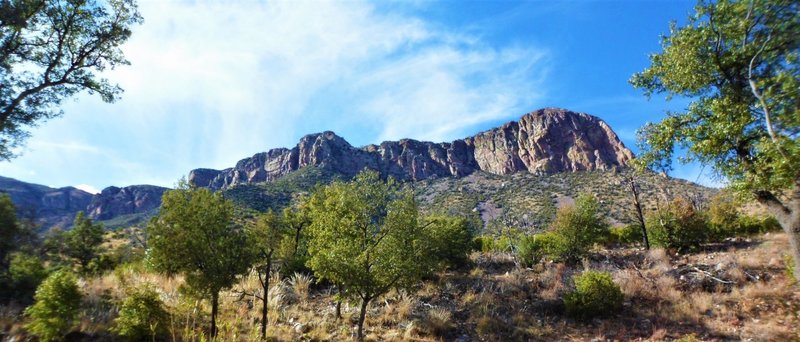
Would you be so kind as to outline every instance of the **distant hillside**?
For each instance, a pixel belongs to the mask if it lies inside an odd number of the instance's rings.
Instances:
[[[34,219],[43,230],[58,226],[64,228],[71,226],[77,211],[83,211],[88,214],[90,218],[104,224],[108,228],[124,227],[144,222],[157,213],[161,201],[161,197],[166,188],[149,185],[135,185],[122,188],[110,187],[95,195],[72,187],[67,187],[56,189],[41,185],[23,182],[10,178],[0,177],[0,192],[8,193],[16,207],[20,216]]]
[[[539,229],[550,219],[555,207],[570,202],[584,191],[598,196],[611,221],[618,223],[630,222],[631,199],[625,177],[631,173],[627,166],[634,156],[607,124],[597,117],[562,109],[546,108],[524,115],[520,119],[469,137],[448,143],[434,143],[405,139],[357,148],[332,132],[306,135],[293,149],[277,148],[241,160],[233,167],[225,170],[197,169],[190,171],[188,179],[191,184],[219,191],[234,202],[240,212],[249,213],[280,209],[289,204],[293,197],[336,179],[348,179],[366,168],[403,181],[415,190],[424,211],[443,211],[469,216],[477,225]],[[168,188],[146,185],[107,188],[95,196],[71,187],[58,189],[1,178],[0,191],[8,192],[21,211],[34,214],[44,228],[69,225],[78,209],[111,228],[140,224],[157,213],[162,195]],[[716,191],[688,182],[648,173],[638,176],[642,189],[642,200],[649,211],[673,197],[682,196],[704,201]]]
[[[74,216],[77,211],[84,210],[91,203],[93,195],[73,187],[67,187],[56,189],[41,185],[28,183],[5,177],[0,177],[0,192],[9,194],[20,216],[28,218],[34,218],[37,223],[44,227],[61,226],[71,225]]]

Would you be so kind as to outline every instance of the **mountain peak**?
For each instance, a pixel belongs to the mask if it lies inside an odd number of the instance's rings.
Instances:
[[[608,170],[626,166],[633,156],[607,124],[597,117],[560,108],[544,108],[523,115],[520,119],[451,143],[436,143],[405,139],[355,148],[344,139],[330,131],[305,135],[294,148],[276,148],[239,161],[234,168],[222,170],[198,169],[190,171],[189,182],[198,186],[221,189],[244,183],[269,182],[308,165],[328,168],[346,175],[353,175],[367,167],[402,180],[418,180],[449,176],[462,177],[478,170],[496,174],[508,174],[516,172],[548,173],[590,170]]]

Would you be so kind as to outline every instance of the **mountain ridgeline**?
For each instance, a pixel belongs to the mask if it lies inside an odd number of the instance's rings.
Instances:
[[[91,219],[103,222],[109,229],[143,222],[146,218],[153,215],[159,208],[162,195],[167,188],[149,185],[134,185],[121,188],[117,187],[108,187],[98,194],[92,194],[73,187],[53,188],[41,185],[28,183],[5,177],[0,177],[0,193],[7,193],[17,208],[19,215],[23,218],[33,219],[42,229],[46,229],[57,226],[62,227],[70,227],[77,211],[84,211]]]
[[[412,183],[423,210],[444,209],[452,213],[480,219],[488,226],[493,220],[516,226],[542,226],[536,214],[550,202],[561,203],[575,197],[581,192],[593,193],[601,199],[610,219],[619,222],[631,221],[627,212],[630,201],[622,185],[630,173],[627,166],[634,156],[607,124],[597,117],[561,109],[547,108],[524,115],[519,120],[449,143],[434,143],[406,139],[356,148],[332,132],[305,135],[294,148],[276,148],[239,161],[234,167],[222,170],[196,169],[188,173],[189,184],[219,191],[239,208],[249,211],[277,210],[290,203],[294,196],[336,179],[348,179],[366,168]],[[111,228],[141,224],[157,213],[165,188],[147,185],[105,188],[100,194],[93,195],[72,187],[56,189],[0,177],[0,192],[7,192],[23,214],[29,211],[44,230],[54,226],[68,227],[79,209]],[[708,197],[713,190],[688,182],[648,173],[641,179],[649,195],[644,200],[646,207],[655,207],[662,197],[678,194],[691,197]]]
[[[615,170],[626,165],[634,157],[609,126],[599,118],[583,113],[578,113],[562,109],[546,108],[524,115],[521,119],[464,139],[456,140],[450,143],[435,143],[405,139],[357,148],[332,132],[305,135],[293,149],[278,148],[241,160],[232,168],[223,170],[201,169],[191,170],[188,181],[194,185],[219,190],[242,184],[271,182],[307,166],[322,167],[343,175],[351,176],[366,168],[380,171],[384,175],[407,181],[416,181],[445,177],[461,177],[480,171],[498,175],[507,175],[522,171],[537,174],[550,174],[564,172],[602,170]]]

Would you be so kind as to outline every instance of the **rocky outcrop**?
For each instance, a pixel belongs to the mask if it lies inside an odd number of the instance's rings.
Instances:
[[[79,211],[84,211],[92,220],[102,221],[116,218],[123,215],[140,214],[150,217],[160,205],[162,193],[169,189],[161,187],[148,185],[129,186],[124,188],[114,187],[108,187],[98,194],[94,195],[73,187],[66,187],[57,189],[37,184],[28,183],[5,177],[0,177],[0,193],[7,193],[17,209],[18,216],[24,219],[32,219],[44,230],[58,226],[66,229],[72,225],[75,215]]]
[[[71,225],[74,215],[78,211],[86,209],[87,205],[91,202],[93,195],[73,187],[53,188],[41,185],[28,183],[5,177],[0,177],[0,192],[8,194],[17,209],[18,216],[24,219],[34,219],[41,227],[64,226]]]
[[[610,127],[599,118],[583,113],[577,113],[559,109],[547,108],[525,115],[517,122],[512,122],[466,139],[467,143],[473,146],[475,159],[480,169],[493,174],[509,174],[520,171],[548,174],[552,173],[591,170],[608,170],[627,165],[633,157],[633,153],[627,149]]]
[[[86,207],[86,211],[89,217],[96,220],[108,220],[119,216],[132,214],[147,213],[156,209],[160,206],[162,195],[168,188],[149,185],[135,185],[122,188],[112,186],[104,189],[102,192],[94,196],[90,204]]]
[[[418,180],[450,176],[461,177],[478,170],[496,174],[508,174],[521,171],[536,173],[548,173],[590,170],[607,170],[625,166],[633,157],[632,152],[626,148],[607,124],[598,118],[584,113],[577,113],[562,109],[546,108],[525,115],[519,120],[468,138],[446,143],[425,142],[408,139],[356,148],[332,132],[307,135],[292,149],[278,148],[239,161],[235,167],[223,170],[199,169],[189,172],[189,182],[195,185],[215,189],[223,189],[239,184],[272,181],[298,169],[310,165],[328,168],[344,175],[353,175],[365,168],[373,169],[402,180]]]

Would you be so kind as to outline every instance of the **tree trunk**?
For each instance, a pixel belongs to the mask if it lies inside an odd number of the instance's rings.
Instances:
[[[342,318],[341,313],[341,307],[344,294],[344,289],[343,285],[336,285],[337,291],[338,289],[336,308],[336,316],[337,320]]]
[[[630,180],[630,185],[633,196],[638,221],[639,221],[643,236],[643,242],[647,251],[650,249],[649,239],[647,235],[647,232],[641,204],[639,199],[638,192],[634,178],[631,175]]]
[[[794,277],[800,284],[800,182],[798,182],[791,191],[788,200],[782,201],[769,192],[757,192],[756,197],[760,203],[764,204],[780,223],[782,228],[787,235],[794,263]]]
[[[368,298],[362,298],[362,302],[361,307],[360,314],[358,322],[358,327],[357,336],[359,341],[364,341],[363,327],[365,319],[367,307],[370,299]]]
[[[262,339],[266,339],[266,330],[268,322],[268,295],[270,278],[271,268],[271,258],[267,258],[267,265],[265,273],[265,279],[262,283],[263,291],[263,299],[262,316],[261,335]]]
[[[800,213],[797,212],[800,211],[800,208],[797,208],[792,216],[791,220],[788,224],[784,225],[784,230],[788,235],[792,251],[794,262],[794,277],[798,284],[800,284]]]
[[[216,319],[218,311],[219,293],[218,289],[217,291],[216,289],[212,295],[212,303],[211,326],[211,334],[212,340],[216,338],[217,334],[217,330]]]

